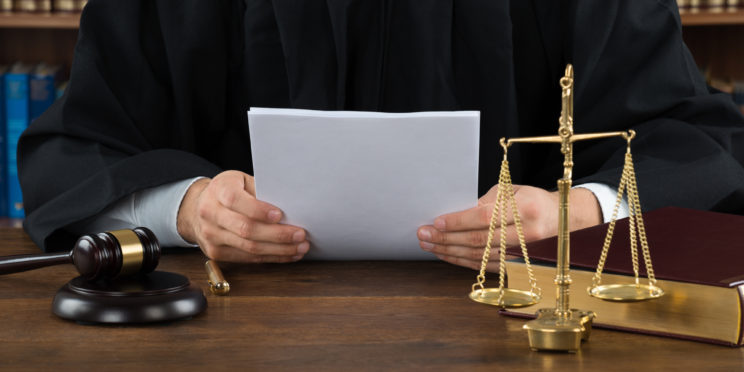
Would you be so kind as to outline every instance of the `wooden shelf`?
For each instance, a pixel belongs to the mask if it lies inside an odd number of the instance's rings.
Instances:
[[[740,25],[744,26],[744,8],[731,9],[725,9],[712,10],[708,9],[692,10],[681,10],[680,12],[682,24],[685,26],[705,26],[728,25]]]
[[[38,14],[30,13],[0,13],[0,28],[22,28],[45,29],[78,29],[80,21],[80,13],[42,13]]]

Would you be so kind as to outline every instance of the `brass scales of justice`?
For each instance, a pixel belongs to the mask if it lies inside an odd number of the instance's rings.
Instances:
[[[538,303],[542,296],[531,267],[520,219],[515,200],[507,158],[508,148],[515,143],[560,143],[564,169],[563,177],[557,181],[559,196],[559,215],[556,269],[556,307],[539,309],[534,320],[527,322],[523,327],[528,333],[530,348],[534,350],[578,351],[582,340],[588,340],[595,313],[590,310],[571,309],[569,305],[570,279],[569,204],[569,191],[572,184],[573,142],[622,136],[627,142],[625,160],[614,209],[592,284],[587,290],[590,295],[603,300],[614,301],[641,301],[660,297],[665,293],[656,284],[642,217],[631,153],[631,140],[636,136],[633,130],[614,132],[573,134],[573,101],[574,75],[573,66],[568,64],[560,84],[562,91],[562,108],[557,136],[528,137],[507,139],[501,138],[500,143],[504,151],[496,199],[491,217],[487,243],[484,250],[480,272],[469,296],[474,301],[504,308],[529,306]],[[634,283],[601,285],[601,275],[609,249],[624,190],[627,194],[629,213],[631,255],[635,277]],[[505,265],[507,210],[510,206],[522,254],[526,266],[530,288],[529,292],[505,287]],[[486,267],[489,259],[497,221],[500,221],[500,276],[498,289],[484,287]],[[641,284],[639,278],[638,240],[640,244],[649,284]]]

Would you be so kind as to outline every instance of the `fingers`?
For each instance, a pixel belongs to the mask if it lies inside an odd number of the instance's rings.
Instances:
[[[305,241],[298,243],[291,243],[285,244],[252,240],[243,238],[228,232],[219,232],[220,239],[212,239],[213,244],[220,246],[229,246],[253,255],[297,256],[298,254],[303,255],[307,252],[309,243]]]
[[[219,261],[242,262],[290,262],[299,260],[309,251],[309,242],[305,241],[298,243],[291,243],[285,244],[269,242],[264,242],[246,239],[225,230],[217,228],[206,228],[201,233],[202,240],[200,247],[208,257]]]
[[[460,257],[467,260],[478,261],[479,263],[482,259],[484,247],[477,248],[451,245],[432,245],[424,242],[419,242],[420,245],[423,250],[433,253],[436,255],[442,255],[456,257]],[[492,249],[489,257],[489,261],[498,261],[498,246]]]
[[[465,258],[457,256],[452,256],[440,254],[435,255],[440,259],[446,262],[452,263],[452,264],[477,270],[481,270],[482,260],[472,260]],[[486,267],[486,271],[491,272],[499,272],[499,260],[495,261],[489,261]]]
[[[249,185],[253,185],[253,181],[247,182],[241,177],[232,177],[230,178],[216,178],[208,190],[217,201],[221,205],[233,211],[252,219],[272,223],[279,222],[282,216],[282,212],[276,207],[270,204],[258,200],[248,191],[243,188]],[[202,212],[207,214],[206,218],[210,218],[209,213],[213,212],[214,208],[210,208]]]
[[[274,223],[267,223],[256,219],[252,219],[246,216],[231,210],[223,208],[218,208],[206,212],[211,214],[210,219],[219,227],[230,232],[240,238],[247,240],[278,243],[302,243],[306,238],[306,234],[303,229],[289,225]]]
[[[194,240],[208,257],[220,261],[245,262],[288,262],[300,260],[308,251],[310,246],[304,229],[294,226],[279,223],[282,217],[281,211],[270,204],[255,199],[254,194],[255,190],[252,176],[236,171],[227,171],[220,174],[203,186],[203,191],[193,193],[193,198],[183,202],[181,208],[185,216],[184,220],[193,221]],[[189,218],[191,210],[195,210],[196,218]]]
[[[224,262],[264,263],[282,263],[295,262],[302,258],[302,255],[261,255],[253,254],[229,245],[217,247],[212,251],[216,253],[212,259]]]
[[[452,232],[439,230],[430,225],[419,227],[417,235],[422,244],[426,244],[428,247],[437,246],[461,246],[475,248],[484,248],[487,243],[489,229],[485,229],[465,231],[456,231]],[[512,224],[507,226],[506,231],[506,245],[511,246],[519,245],[519,236],[517,232],[516,225]],[[500,238],[501,230],[497,227],[494,231],[492,241],[492,247],[498,247],[500,244]]]
[[[487,229],[490,224],[493,212],[494,203],[484,203],[472,208],[462,211],[443,215],[436,218],[433,224],[438,230],[445,231],[466,231],[480,229]],[[510,206],[507,206],[507,224],[512,224],[514,219]],[[497,222],[500,223],[501,214],[497,214],[496,218],[499,219]]]

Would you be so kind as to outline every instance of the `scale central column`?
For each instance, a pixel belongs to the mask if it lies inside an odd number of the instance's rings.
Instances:
[[[570,176],[571,172],[570,147],[567,146],[566,170],[563,178],[557,181],[559,192],[559,209],[558,240],[555,285],[556,283],[556,307],[539,309],[536,314],[536,319],[526,323],[523,328],[528,332],[530,347],[535,350],[557,350],[573,352],[579,351],[581,340],[587,340],[591,331],[591,324],[595,315],[592,311],[572,309],[569,306],[569,297],[571,281],[570,274],[570,246],[569,223],[569,194],[572,183]]]
[[[558,241],[556,275],[554,282],[556,285],[556,316],[563,319],[571,318],[569,306],[569,296],[570,286],[572,282],[570,276],[570,248],[569,221],[569,193],[572,183],[571,179],[559,179],[557,182],[559,193],[559,212]]]

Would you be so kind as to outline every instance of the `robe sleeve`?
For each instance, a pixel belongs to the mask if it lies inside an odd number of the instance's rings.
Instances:
[[[177,106],[168,63],[168,50],[163,46],[162,29],[158,15],[160,3],[135,1],[91,1],[83,13],[68,86],[63,97],[25,131],[19,142],[18,158],[19,177],[23,192],[26,217],[24,227],[34,242],[46,251],[70,249],[76,237],[65,230],[66,226],[97,214],[116,201],[139,190],[196,176],[212,176],[220,171],[219,167],[199,155],[182,115],[176,114],[185,111]],[[211,92],[215,105],[219,107],[220,92]],[[211,16],[208,8],[202,15],[207,19]],[[220,48],[220,42],[214,42],[214,48]],[[220,53],[212,56],[219,61]]]
[[[578,133],[635,129],[638,135],[631,145],[643,211],[666,206],[675,206],[744,214],[744,118],[728,95],[709,93],[705,83],[682,39],[682,28],[676,5],[673,0],[632,0],[628,1],[578,1],[574,31],[573,58],[576,74],[576,86],[574,131]],[[618,187],[625,150],[624,139],[602,140],[576,144],[575,174],[591,175],[579,178],[576,183],[599,182]],[[598,164],[595,159],[608,159],[594,169],[588,169],[581,164]]]

